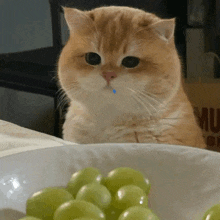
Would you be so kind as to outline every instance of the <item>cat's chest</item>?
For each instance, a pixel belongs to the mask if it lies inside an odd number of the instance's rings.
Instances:
[[[97,143],[98,142],[118,142],[116,143],[125,142],[143,142],[143,138],[145,143],[147,138],[148,141],[154,142],[154,141],[158,135],[159,136],[162,132],[157,121],[141,120],[136,120],[130,121],[128,120],[124,121],[119,119],[115,119],[113,120],[104,120],[106,121],[96,120],[95,122],[91,123],[88,124],[87,129],[88,133],[93,137],[95,137]]]
[[[130,117],[126,115],[120,116],[109,114],[98,114],[97,117],[85,117],[81,116],[71,117],[66,120],[64,128],[64,135],[67,140],[74,141],[78,143],[116,143],[134,143],[138,142],[142,143],[149,142],[153,143],[157,143],[158,137],[162,136],[165,131],[168,130],[174,126],[176,122],[173,120],[155,119],[143,118],[135,116]]]

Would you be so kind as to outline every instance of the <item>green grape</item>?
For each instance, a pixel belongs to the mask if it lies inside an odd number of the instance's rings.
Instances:
[[[118,220],[149,220],[159,220],[159,219],[150,209],[139,206],[134,206],[127,209],[119,216]]]
[[[99,170],[95,168],[91,167],[90,167],[80,170],[79,171],[74,173],[71,178],[67,185],[67,187],[66,189],[75,197],[80,188],[85,185],[90,183],[95,182],[100,184],[102,179],[102,176]]]
[[[31,216],[39,218],[43,220],[53,220],[53,216],[56,209],[62,204],[70,200],[74,199],[72,195],[67,191],[64,189],[56,187],[49,187],[35,193],[27,200],[26,207],[26,212],[27,216]]]
[[[117,220],[120,215],[122,212],[122,210],[120,210],[111,205],[110,206],[109,208],[105,210],[106,220]]]
[[[104,210],[108,208],[111,202],[111,194],[108,189],[104,186],[97,183],[89,183],[91,184],[84,185],[78,192],[76,196],[76,200],[82,200],[93,203],[93,204],[97,206],[101,209]]]
[[[112,194],[115,194],[118,190],[120,188],[125,185],[135,185],[139,187],[144,190],[145,193],[150,191],[149,190],[150,186],[149,182],[147,182],[142,173],[131,168],[125,167],[121,167],[117,168],[108,173],[105,183],[106,186]]]
[[[41,220],[41,219],[30,216],[25,216],[27,217],[24,217],[18,220]]]
[[[219,204],[212,206],[209,210],[208,209],[204,215],[202,220],[220,220],[220,204]]]
[[[105,186],[105,183],[106,177],[102,177],[101,184]]]
[[[144,191],[144,190],[137,186],[133,185],[125,185],[118,190],[114,197],[113,202],[113,206],[119,209],[125,210],[126,209],[132,206],[136,206],[139,205],[144,207],[148,207],[148,199]]]
[[[151,187],[151,186],[150,182],[148,178],[145,178],[145,182],[147,186],[147,188],[145,192],[146,195],[148,195],[150,191]]]
[[[82,217],[83,218],[78,218],[73,220],[99,220],[97,219],[91,218],[87,218],[86,216],[86,218]]]
[[[77,200],[72,200],[70,201],[65,203],[60,206],[56,211],[54,215],[54,219],[52,220],[68,220],[78,218],[86,217],[93,218],[99,220],[105,220],[105,215],[98,207],[93,204],[89,202]]]

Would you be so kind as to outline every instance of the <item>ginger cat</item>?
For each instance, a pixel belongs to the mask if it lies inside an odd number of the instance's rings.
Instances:
[[[142,10],[129,7],[111,6],[97,8],[90,11],[84,11],[64,7],[65,18],[70,32],[69,40],[63,49],[58,62],[58,77],[60,85],[69,98],[70,103],[63,128],[63,139],[81,144],[98,143],[160,143],[191,146],[201,148],[206,148],[201,131],[196,121],[192,107],[183,89],[183,80],[181,74],[181,63],[174,42],[175,19],[162,19],[155,15]]]

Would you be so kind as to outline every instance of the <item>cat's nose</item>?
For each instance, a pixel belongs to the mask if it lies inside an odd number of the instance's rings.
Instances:
[[[114,72],[102,72],[102,75],[107,82],[109,86],[110,79],[111,80],[117,77],[116,73]]]

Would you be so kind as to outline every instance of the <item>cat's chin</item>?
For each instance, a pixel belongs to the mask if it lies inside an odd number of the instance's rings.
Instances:
[[[111,85],[107,86],[109,85],[107,85],[103,87],[103,90],[112,91],[113,89]]]
[[[113,94],[114,95],[113,89],[115,92],[116,90],[115,91],[114,88],[110,86],[107,86],[103,88],[102,91],[103,94]]]
[[[110,85],[106,85],[108,84],[104,85],[100,85],[98,86],[96,85],[97,86],[85,85],[81,85],[82,91],[86,92],[87,93],[91,93],[95,92],[94,93],[106,91],[110,91],[113,92],[113,89],[116,89],[114,88]]]

